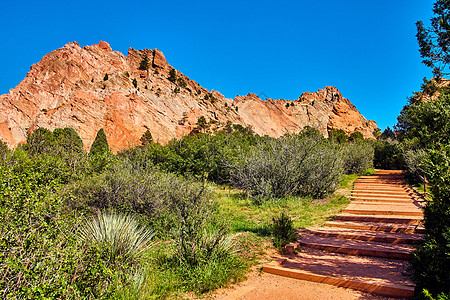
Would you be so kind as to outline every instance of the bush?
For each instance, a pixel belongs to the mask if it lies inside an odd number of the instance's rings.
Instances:
[[[10,149],[9,151],[7,144],[0,139],[0,164],[6,160],[10,153]]]
[[[169,77],[167,79],[173,83],[176,83],[177,79],[177,74],[175,69],[173,67],[169,72]]]
[[[309,195],[315,197],[319,197],[335,190],[343,171],[343,158],[342,151],[324,139],[322,135],[314,131],[308,131],[298,135],[288,136],[278,139],[263,139],[252,149],[246,153],[242,153],[234,164],[231,176],[232,183],[237,187],[250,192],[257,202],[273,198],[280,198],[290,195]]]
[[[405,150],[403,156],[405,164],[407,170],[410,175],[416,178],[419,176],[424,176],[423,165],[427,157],[427,154],[425,150],[421,149],[414,150],[412,149],[408,149],[410,150]]]
[[[332,141],[336,142],[340,144],[346,143],[348,141],[348,137],[344,130],[340,129],[331,129],[329,132],[329,134],[328,139]]]
[[[234,255],[235,247],[233,240],[228,234],[223,224],[217,218],[216,209],[209,191],[204,185],[173,175],[162,173],[150,167],[149,162],[145,157],[128,156],[115,163],[103,174],[95,176],[84,181],[72,184],[65,193],[65,200],[72,212],[92,212],[98,210],[113,209],[122,213],[132,213],[155,229],[158,236],[165,239],[172,239],[174,244],[174,256],[166,255],[164,260],[159,263],[159,268],[171,268],[183,281],[187,282],[188,288],[199,292],[203,292],[222,285],[230,279],[241,275],[246,266]],[[108,257],[108,251],[102,250],[103,257]]]
[[[280,216],[277,216],[271,219],[273,220],[272,228],[273,242],[275,247],[276,247],[281,251],[284,246],[292,242],[296,241],[297,237],[297,233],[293,227],[293,221],[288,215],[283,212]]]
[[[374,149],[372,145],[368,142],[358,142],[360,143],[347,144],[343,144],[345,156],[344,161],[344,174],[361,174],[368,169],[373,168],[374,154]]]
[[[155,143],[149,144],[145,147],[140,147],[125,151],[119,156],[125,156],[134,161],[144,164],[151,162],[163,170],[182,175],[194,176],[200,179],[207,179],[219,183],[228,182],[230,177],[230,173],[232,162],[238,160],[238,153],[247,151],[251,145],[255,144],[258,137],[254,136],[250,129],[239,126],[230,124],[224,131],[217,132],[214,136],[208,133],[200,133],[189,136],[185,136],[177,141],[171,141],[165,146]]]
[[[426,155],[421,154],[421,163],[419,164],[430,183],[431,189],[432,201],[427,201],[424,211],[424,223],[426,230],[426,241],[422,248],[414,253],[413,264],[413,276],[417,286],[417,290],[427,289],[432,295],[445,294],[450,294],[450,275],[448,271],[450,268],[450,169],[450,146],[443,144],[440,150],[428,150]]]
[[[149,56],[145,55],[144,56],[140,63],[139,69],[142,70],[148,70],[149,66],[149,62],[148,57]]]
[[[109,261],[114,262],[118,260],[128,263],[132,263],[139,260],[144,252],[152,246],[151,241],[154,235],[152,231],[139,225],[138,221],[134,219],[131,215],[125,215],[113,212],[100,211],[97,215],[86,219],[79,228],[79,234],[82,240],[87,244],[93,243],[93,244],[107,249]]]
[[[112,266],[106,266],[99,249],[87,248],[83,247],[74,234],[73,228],[77,226],[77,219],[72,211],[66,211],[63,207],[63,202],[61,198],[54,195],[53,191],[57,188],[58,183],[53,180],[44,180],[39,170],[35,170],[26,165],[33,165],[33,161],[22,158],[14,161],[14,167],[11,165],[0,168],[0,184],[2,192],[0,196],[0,275],[0,291],[2,298],[15,299],[60,299],[65,298],[74,299],[98,298],[110,293],[111,284],[120,273],[117,264]]]
[[[404,169],[404,160],[400,144],[396,141],[390,140],[380,140],[374,142],[374,168],[394,170]]]
[[[186,88],[187,84],[185,80],[181,77],[180,76],[177,80],[179,86],[183,88]]]
[[[360,142],[364,140],[364,137],[362,133],[357,131],[356,131],[352,133],[351,133],[349,137],[348,136],[348,141],[353,142],[353,143]]]

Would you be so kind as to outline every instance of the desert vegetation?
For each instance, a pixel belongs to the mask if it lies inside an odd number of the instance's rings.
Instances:
[[[141,146],[115,154],[111,153],[104,131],[99,130],[89,152],[85,152],[82,141],[75,130],[68,128],[51,130],[40,128],[28,135],[27,142],[10,151],[2,141],[0,147],[0,251],[0,289],[2,298],[69,298],[82,299],[115,298],[159,299],[181,297],[187,292],[202,294],[244,278],[248,268],[256,262],[264,244],[270,242],[273,231],[277,247],[293,239],[293,228],[319,223],[349,201],[344,197],[331,194],[352,172],[363,172],[372,166],[373,146],[368,141],[342,142],[326,139],[311,127],[296,135],[287,135],[279,139],[257,136],[250,130],[239,125],[228,124],[225,130],[213,133],[199,133],[162,145],[153,142],[149,131],[143,134]],[[319,205],[315,202],[318,197],[328,197]]]

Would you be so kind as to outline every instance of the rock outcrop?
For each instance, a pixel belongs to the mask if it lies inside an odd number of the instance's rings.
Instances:
[[[304,93],[296,100],[262,100],[253,94],[228,99],[216,91],[209,91],[177,70],[175,83],[168,79],[171,68],[160,50],[137,50],[130,48],[127,56],[112,50],[108,43],[102,41],[98,44],[82,47],[75,41],[44,56],[41,61],[33,65],[24,80],[7,94],[0,96],[0,138],[12,147],[26,140],[27,134],[39,127],[49,128],[68,127],[74,128],[82,138],[86,148],[90,147],[98,130],[103,127],[112,150],[117,151],[139,144],[139,139],[147,129],[151,132],[154,140],[163,143],[190,133],[195,128],[199,117],[203,116],[210,122],[212,129],[219,129],[229,122],[251,127],[255,133],[276,137],[288,133],[300,132],[306,125],[319,129],[325,136],[331,128],[342,129],[347,133],[359,131],[369,138],[373,136],[372,132],[377,126],[375,122],[366,120],[350,102],[334,87],[327,87],[314,93]],[[147,55],[148,69],[142,69],[140,63]]]

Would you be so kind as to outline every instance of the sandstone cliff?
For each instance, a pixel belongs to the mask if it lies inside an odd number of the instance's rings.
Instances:
[[[216,91],[208,91],[180,72],[176,71],[178,79],[175,83],[168,80],[171,68],[160,50],[137,50],[130,48],[127,56],[112,50],[109,44],[103,41],[96,45],[81,47],[75,41],[44,56],[40,62],[33,65],[24,80],[7,94],[0,96],[0,138],[11,147],[25,141],[28,133],[39,127],[45,127],[52,130],[59,127],[73,127],[83,139],[86,148],[90,147],[98,130],[104,127],[111,149],[117,151],[139,144],[139,139],[147,129],[152,133],[154,140],[163,143],[190,133],[196,125],[198,118],[203,115],[211,124],[213,128],[219,129],[228,122],[249,126],[258,134],[277,137],[286,133],[297,133],[306,126],[317,127],[325,136],[330,128],[342,129],[348,133],[359,131],[366,137],[373,137],[372,131],[377,127],[376,122],[366,120],[350,102],[334,87],[327,87],[314,93],[304,93],[295,101],[267,99],[265,102],[253,94],[228,99]],[[140,63],[146,55],[150,66],[147,70],[140,70]]]

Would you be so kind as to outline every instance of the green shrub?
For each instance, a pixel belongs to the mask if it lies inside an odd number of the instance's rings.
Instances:
[[[336,142],[340,144],[346,143],[348,141],[348,137],[344,130],[340,129],[332,129],[327,133],[329,134],[328,139],[332,141]]]
[[[257,203],[272,198],[280,198],[290,195],[310,195],[314,197],[319,197],[333,191],[337,188],[339,180],[343,172],[343,158],[342,151],[331,144],[319,133],[311,131],[307,131],[299,135],[288,136],[278,139],[261,139],[255,147],[246,153],[242,153],[234,164],[231,175],[232,184],[251,193]]]
[[[154,232],[138,224],[140,223],[130,215],[125,215],[113,212],[100,211],[94,216],[86,219],[79,228],[79,234],[82,240],[88,244],[92,243],[96,245],[105,247],[108,252],[108,256],[111,262],[119,260],[129,263],[137,261],[141,258],[142,254],[149,249],[152,245],[151,241],[154,236]]]
[[[3,141],[0,138],[0,164],[6,160],[9,155],[11,151],[8,148],[7,143]]]
[[[137,88],[138,83],[137,82],[136,78],[133,78],[132,83],[135,88]]]
[[[276,247],[281,251],[284,246],[292,242],[296,241],[297,237],[297,233],[293,227],[293,222],[291,218],[286,214],[283,211],[280,215],[272,218],[272,233],[274,246]]]
[[[396,141],[390,140],[379,140],[374,142],[374,167],[380,169],[395,169],[399,170],[404,168],[404,160],[400,144]]]
[[[348,141],[356,143],[354,142],[360,142],[364,140],[364,137],[362,133],[358,131],[354,131],[356,132],[351,133],[349,137],[348,136]]]
[[[443,144],[440,150],[428,150],[425,156],[423,153],[419,165],[424,174],[429,181],[431,188],[432,201],[427,201],[424,211],[424,223],[426,230],[426,240],[423,246],[414,253],[413,264],[413,277],[417,285],[417,291],[427,289],[431,295],[446,294],[450,294],[450,275],[448,271],[450,267],[450,163],[450,146]]]
[[[147,54],[146,56],[145,54],[143,58],[140,62],[140,64],[139,69],[142,70],[148,70],[149,66],[149,62]]]
[[[177,80],[178,85],[183,88],[185,88],[187,85],[186,81],[181,77],[180,76]]]
[[[167,79],[173,83],[176,83],[177,79],[177,74],[175,69],[173,67],[169,72],[169,77]]]
[[[106,81],[107,81],[109,77],[108,74],[109,73],[105,73],[103,80]]]
[[[98,259],[99,252],[94,249],[83,247],[74,234],[73,228],[77,226],[77,219],[73,213],[64,209],[63,201],[53,193],[59,184],[54,180],[46,180],[42,178],[39,170],[35,170],[28,165],[33,165],[33,160],[27,160],[22,157],[11,165],[0,168],[0,184],[1,188],[0,199],[0,275],[0,290],[3,298],[14,299],[49,299],[76,298],[81,299],[98,298],[110,293],[110,284],[118,273],[117,266],[106,266],[103,260]],[[18,152],[14,159],[20,157]]]
[[[351,143],[343,144],[345,156],[344,161],[344,174],[361,174],[368,169],[373,168],[374,154],[374,149],[370,142],[360,142],[358,143]]]

